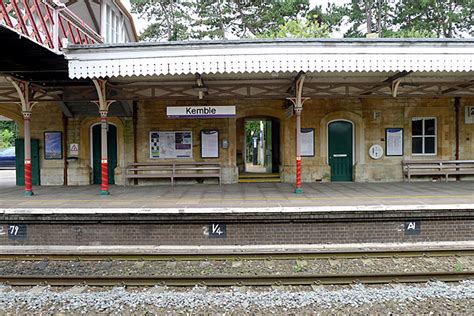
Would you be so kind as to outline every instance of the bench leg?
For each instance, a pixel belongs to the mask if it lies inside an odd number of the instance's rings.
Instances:
[[[171,184],[173,188],[174,186],[174,178],[175,177],[171,176]]]

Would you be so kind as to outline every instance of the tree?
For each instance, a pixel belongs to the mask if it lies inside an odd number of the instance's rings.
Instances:
[[[252,37],[271,31],[278,31],[279,27],[288,21],[306,16],[309,9],[309,0],[275,0],[271,1],[259,0],[250,1],[246,0],[190,0],[186,1],[170,0],[131,0],[132,12],[137,13],[142,17],[146,17],[151,24],[144,30],[140,36],[142,40],[175,40],[198,39],[225,39],[229,37],[245,38]]]
[[[462,36],[462,33],[473,32],[474,28],[474,0],[449,0],[445,1],[435,0],[404,0],[399,2],[394,13],[394,23],[400,26],[400,30],[416,30],[423,32],[435,33],[437,37],[442,37],[449,38]]]
[[[172,0],[131,0],[132,12],[139,14],[140,17],[146,17],[150,23],[148,26],[140,35],[140,40],[163,40],[172,41],[189,39],[190,35],[189,30],[192,19],[191,14],[195,6],[195,2]]]
[[[435,32],[424,30],[417,30],[413,28],[412,29],[408,29],[408,30],[404,29],[397,31],[393,31],[389,30],[385,33],[384,37],[391,38],[436,38],[437,36]]]
[[[258,35],[257,37],[262,38],[325,38],[329,37],[330,32],[328,26],[324,24],[320,24],[316,15],[311,18],[301,19],[296,19],[288,21],[284,24],[279,26],[279,29],[275,31],[270,31],[266,33]]]
[[[216,39],[227,39],[226,35],[228,26],[234,18],[234,13],[230,1],[220,0],[215,1],[213,0],[198,0],[196,4],[196,10],[197,18],[194,20],[193,27],[196,31],[194,31],[192,37],[199,39],[205,38]]]
[[[331,30],[336,30],[345,22],[349,24],[350,28],[343,36],[348,37],[364,37],[370,33],[376,33],[381,37],[433,37],[433,33],[437,37],[461,37],[474,30],[474,0],[352,0],[350,4],[341,6],[330,5],[325,13],[316,7],[313,11],[321,16],[323,22],[327,24]]]
[[[338,21],[347,21],[351,26],[348,31],[344,35],[344,37],[364,37],[368,34],[372,33],[376,33],[382,38],[386,30],[392,27],[391,13],[392,13],[395,5],[393,1],[383,0],[352,0],[351,4],[340,7],[336,6],[329,7],[328,14],[329,16],[333,14],[339,17]]]
[[[18,129],[16,123],[13,121],[0,121],[0,149],[3,148],[7,148],[15,145],[15,140],[18,136]]]

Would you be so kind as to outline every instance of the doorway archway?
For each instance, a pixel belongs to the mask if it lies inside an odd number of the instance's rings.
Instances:
[[[239,170],[239,182],[280,182],[280,176],[281,155],[280,150],[280,119],[267,116],[252,116],[237,119],[237,135],[238,141],[237,158],[237,162]]]

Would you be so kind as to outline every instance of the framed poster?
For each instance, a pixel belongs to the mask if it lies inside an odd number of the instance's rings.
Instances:
[[[313,157],[315,156],[314,135],[314,128],[301,128],[300,136],[301,138],[301,156],[304,157]]]
[[[219,156],[219,134],[218,130],[202,130],[201,133],[201,158],[218,158]]]
[[[50,132],[44,132],[44,159],[53,160],[61,159],[63,158],[62,147],[62,132],[58,131],[52,131]]]
[[[150,131],[150,158],[192,158],[192,131]]]
[[[385,155],[388,156],[403,156],[404,152],[403,129],[404,128],[387,128],[385,131]]]

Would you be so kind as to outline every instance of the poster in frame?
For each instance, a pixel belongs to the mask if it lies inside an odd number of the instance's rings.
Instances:
[[[219,158],[219,131],[215,129],[211,130],[201,130],[200,137],[201,135],[201,158]]]
[[[62,131],[47,131],[49,132],[44,132],[44,159],[49,160],[59,160],[63,158]]]
[[[149,136],[150,158],[154,159],[156,158],[163,159],[192,158],[192,131],[150,131]]]
[[[385,155],[388,156],[403,156],[404,154],[404,132],[403,128],[386,128],[385,131]]]
[[[315,155],[315,129],[313,128],[301,128],[301,157],[314,157]]]

